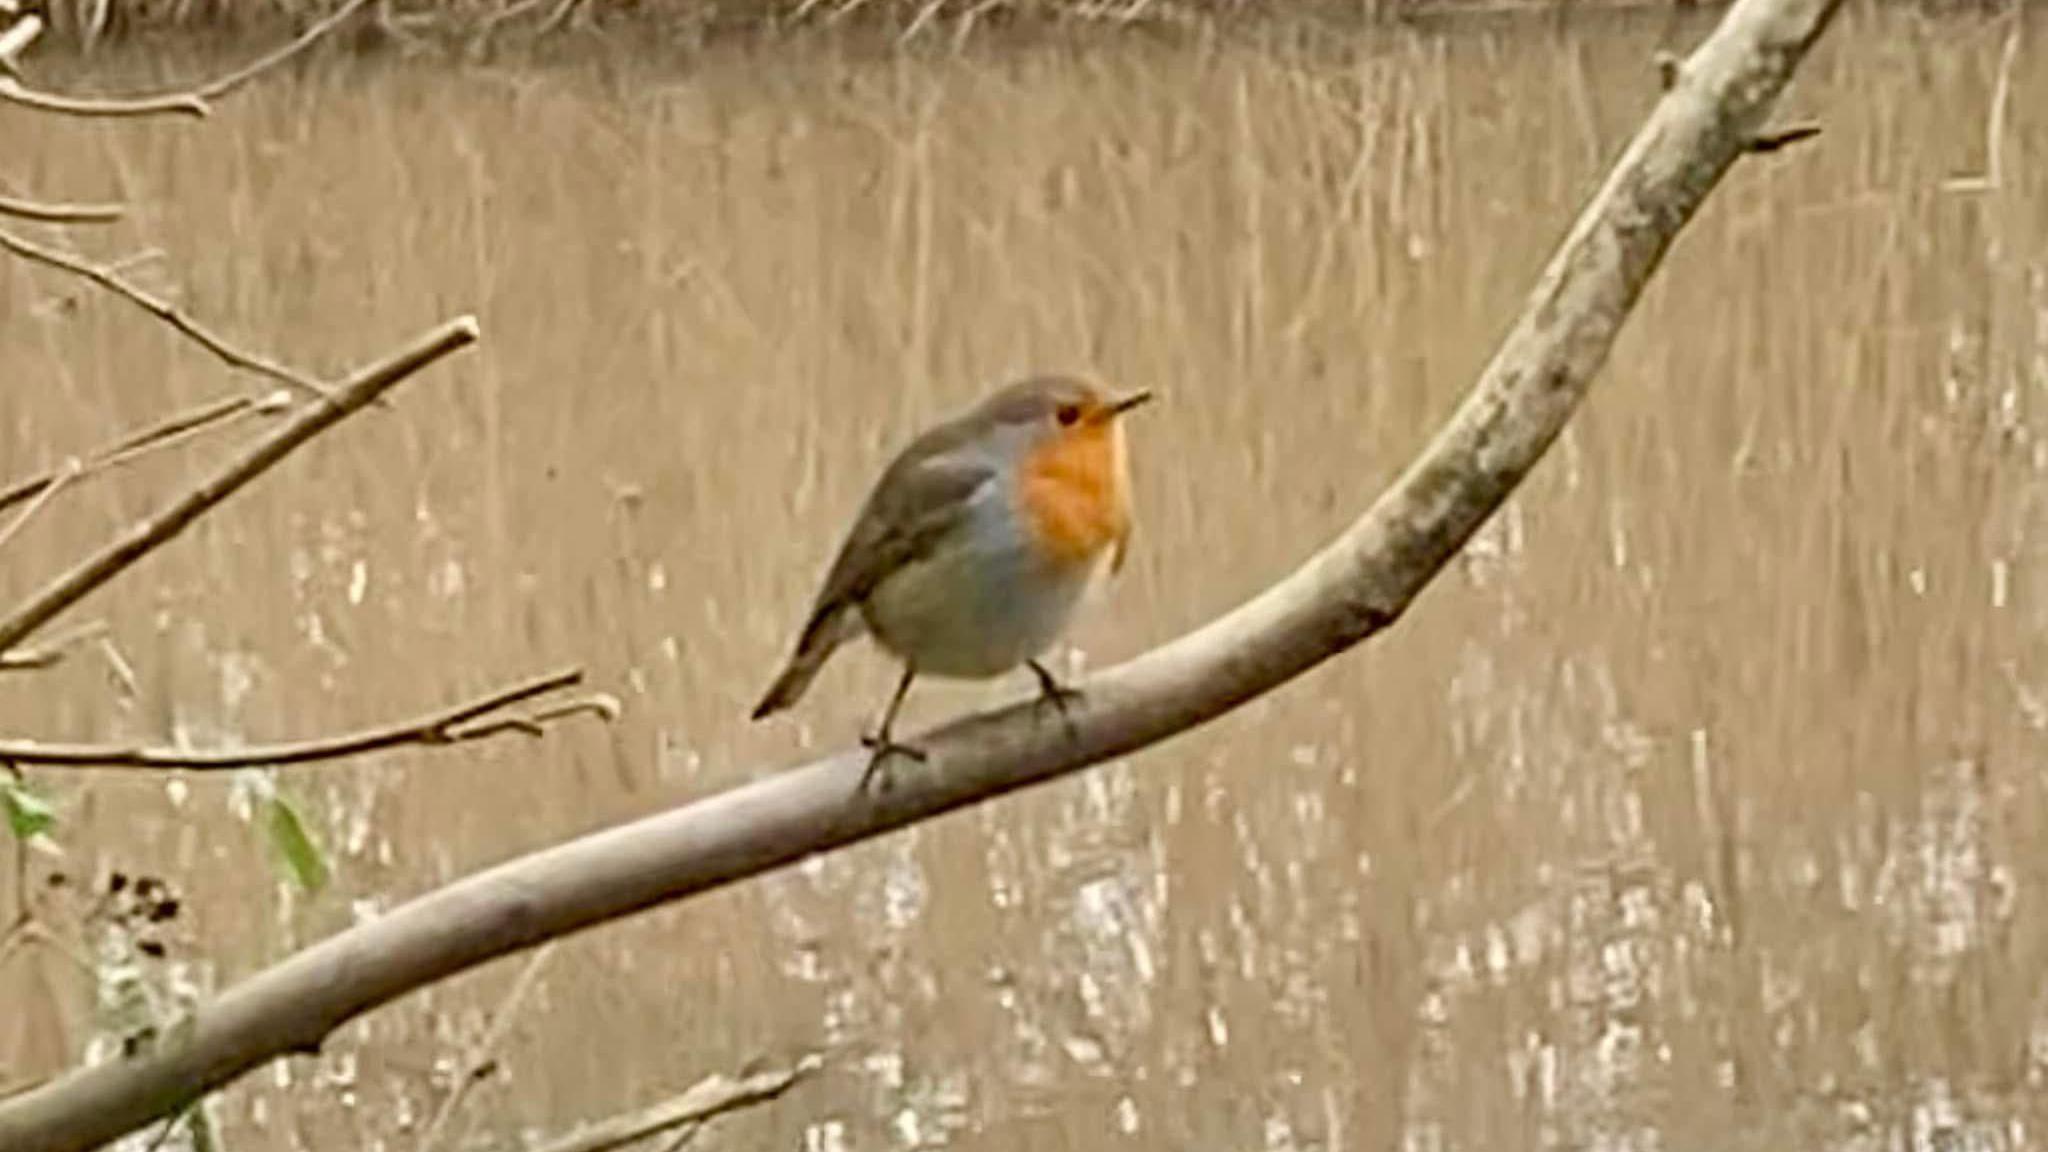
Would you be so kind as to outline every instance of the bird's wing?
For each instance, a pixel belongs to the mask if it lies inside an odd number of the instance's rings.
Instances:
[[[945,453],[919,456],[907,454],[886,470],[868,499],[827,574],[804,630],[806,639],[840,611],[863,602],[883,578],[923,556],[967,519],[971,502],[984,486],[997,480],[995,468],[984,461],[958,454]]]

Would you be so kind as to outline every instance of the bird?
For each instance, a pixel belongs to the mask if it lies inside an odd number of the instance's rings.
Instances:
[[[860,738],[871,754],[859,786],[864,793],[892,754],[923,763],[925,750],[895,741],[892,727],[913,682],[921,675],[986,680],[1026,666],[1037,679],[1041,703],[1051,702],[1063,716],[1079,692],[1060,683],[1039,659],[1064,632],[1084,594],[1106,564],[1112,575],[1121,571],[1134,524],[1123,417],[1153,398],[1148,389],[1113,397],[1094,377],[1049,373],[1015,380],[911,439],[881,472],[842,541],[785,663],[750,715],[756,722],[793,706],[840,646],[865,634],[903,666],[876,731]]]

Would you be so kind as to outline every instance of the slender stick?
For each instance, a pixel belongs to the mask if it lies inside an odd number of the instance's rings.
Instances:
[[[133,117],[170,114],[203,117],[210,115],[212,102],[298,55],[367,6],[370,0],[352,0],[293,40],[239,68],[186,90],[132,97],[78,97],[34,89],[11,77],[0,77],[0,101],[10,102],[41,111],[83,117]]]
[[[472,1088],[484,1080],[497,1063],[496,1053],[543,970],[556,952],[552,943],[535,951],[522,968],[476,1047],[465,1059],[453,1084],[437,1109],[414,1152],[436,1152],[443,1133]]]
[[[0,195],[0,214],[42,223],[72,224],[77,223],[107,223],[118,219],[124,214],[125,206],[114,203],[63,203]]]
[[[589,1125],[540,1147],[536,1152],[611,1152],[649,1136],[686,1126],[689,1133],[726,1113],[775,1100],[818,1069],[822,1063],[816,1055],[807,1056],[790,1068],[758,1072],[735,1078],[722,1075],[710,1075],[675,1097]]]
[[[22,511],[4,526],[0,528],[0,549],[4,549],[25,524],[46,507],[62,488],[80,478],[85,473],[85,466],[73,457],[62,467],[54,472],[51,481],[43,487]]]
[[[438,746],[469,742],[512,731],[537,734],[543,724],[577,714],[615,715],[617,706],[604,697],[592,697],[560,705],[534,716],[474,723],[495,713],[540,696],[579,684],[583,676],[581,669],[566,669],[515,684],[468,702],[409,719],[350,733],[292,742],[233,749],[194,751],[180,748],[46,743],[30,740],[0,739],[0,764],[70,768],[218,771],[260,766],[285,766],[345,758],[407,745]]]
[[[50,247],[0,229],[0,246],[23,258],[83,278],[145,310],[232,367],[256,373],[316,396],[329,397],[329,388],[266,357],[239,348],[190,317],[181,308],[129,282],[112,266],[94,264],[79,256]]]
[[[149,452],[180,442],[194,434],[220,424],[251,411],[280,411],[283,407],[280,393],[265,397],[243,395],[224,397],[187,411],[170,416],[127,435],[86,457],[83,470],[86,474],[130,461]],[[59,481],[61,469],[51,469],[15,482],[0,491],[0,511],[38,497]]]
[[[0,655],[4,655],[72,605],[180,533],[193,522],[311,440],[374,401],[391,388],[441,358],[478,340],[480,333],[474,317],[465,316],[443,324],[389,358],[359,373],[328,399],[301,409],[297,415],[160,513],[137,524],[0,618]]]

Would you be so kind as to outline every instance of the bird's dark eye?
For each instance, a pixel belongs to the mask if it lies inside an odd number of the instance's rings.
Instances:
[[[1075,404],[1062,404],[1056,411],[1056,419],[1061,426],[1071,426],[1079,420],[1082,414],[1079,406]]]

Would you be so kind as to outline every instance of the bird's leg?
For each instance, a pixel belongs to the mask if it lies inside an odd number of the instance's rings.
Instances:
[[[861,735],[861,744],[873,753],[860,781],[859,791],[865,792],[873,782],[885,791],[888,786],[887,774],[882,770],[884,762],[892,754],[900,754],[918,763],[926,762],[927,755],[922,749],[894,741],[891,734],[892,726],[916,674],[914,666],[907,664],[884,713],[877,733]]]
[[[1036,705],[1041,708],[1048,703],[1056,709],[1072,736],[1073,732],[1072,721],[1068,711],[1070,703],[1077,702],[1083,697],[1081,691],[1064,685],[1037,659],[1031,659],[1025,663],[1038,680],[1040,692]]]

